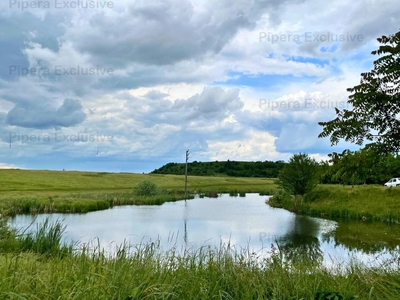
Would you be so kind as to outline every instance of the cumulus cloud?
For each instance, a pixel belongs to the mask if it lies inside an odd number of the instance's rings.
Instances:
[[[197,94],[185,100],[176,100],[171,110],[182,110],[186,111],[185,120],[203,119],[219,119],[228,117],[232,113],[236,112],[242,108],[243,104],[239,97],[239,89],[232,89],[225,91],[219,87],[208,87],[203,90],[201,94]]]
[[[209,147],[210,156],[212,160],[221,160],[219,161],[227,160],[254,161],[264,161],[266,156],[271,160],[277,160],[283,157],[276,150],[274,143],[275,137],[272,135],[266,132],[252,130],[248,130],[245,137],[241,139],[228,141],[211,141]],[[288,157],[287,153],[284,157]]]

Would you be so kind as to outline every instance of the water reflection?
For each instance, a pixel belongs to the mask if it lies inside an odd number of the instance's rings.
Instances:
[[[352,221],[350,222],[340,222],[337,229],[324,237],[324,240],[331,242],[338,246],[343,245],[351,251],[360,251],[369,254],[375,254],[386,250],[391,251],[399,249],[400,240],[399,225],[389,225],[381,223],[369,223]]]
[[[51,220],[62,219],[67,228],[66,239],[87,243],[97,238],[99,243],[107,250],[124,243],[137,244],[158,241],[163,249],[167,250],[173,247],[179,249],[197,249],[202,246],[218,247],[222,243],[233,245],[238,249],[242,248],[259,253],[268,253],[271,249],[271,244],[278,244],[287,257],[292,260],[309,259],[327,262],[332,257],[346,262],[353,256],[365,261],[372,260],[378,254],[384,257],[390,257],[386,250],[398,250],[399,234],[398,227],[390,227],[383,224],[339,223],[333,221],[296,215],[284,210],[272,208],[265,204],[267,197],[256,194],[247,194],[246,197],[231,197],[225,194],[218,198],[196,198],[192,200],[164,204],[160,206],[125,206],[84,214],[64,214],[40,215],[35,222],[42,222],[48,216]],[[11,221],[16,227],[24,227],[32,222],[33,216],[18,216]]]
[[[278,238],[277,241],[280,250],[282,251],[286,258],[292,261],[306,260],[310,260],[318,263],[323,261],[323,253],[318,235],[321,230],[319,222],[312,218],[296,215],[290,223],[290,225],[286,234]]]

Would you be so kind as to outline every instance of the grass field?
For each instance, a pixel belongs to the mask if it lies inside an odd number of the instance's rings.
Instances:
[[[169,189],[180,190],[184,190],[184,176],[176,175],[143,174],[125,173],[86,172],[54,171],[5,170],[0,170],[0,178],[1,180],[0,193],[7,192],[13,194],[28,192],[60,192],[83,191],[101,191],[130,190],[139,182],[145,180],[151,180],[161,187]],[[274,189],[273,179],[259,178],[212,177],[196,176],[188,176],[188,188],[192,191],[199,190],[227,192],[235,189],[247,192],[260,192],[270,188]]]
[[[365,185],[350,187],[352,186],[330,185],[319,185],[305,197],[304,202],[298,209],[299,213],[313,216],[337,219],[351,219],[363,221],[377,221],[391,223],[400,223],[400,187],[391,188],[375,185]],[[278,201],[273,200],[269,202],[271,205],[284,208],[290,210],[295,210],[293,198],[287,197]]]
[[[174,201],[184,198],[184,176],[172,175],[167,175],[120,173],[89,172],[51,171],[9,170],[0,170],[0,212],[7,215],[13,215],[21,213],[56,212],[70,212],[83,213],[108,208],[114,205],[137,204],[160,204],[167,201]],[[228,193],[233,191],[244,192],[260,192],[271,194],[276,188],[272,179],[255,178],[216,177],[188,176],[188,192],[193,193],[209,192]],[[159,187],[167,190],[168,194],[162,196],[141,198],[134,196],[133,189],[138,183],[145,180],[155,182]]]

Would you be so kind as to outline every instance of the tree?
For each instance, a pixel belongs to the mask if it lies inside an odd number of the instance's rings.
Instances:
[[[310,192],[318,183],[319,164],[313,159],[306,154],[299,153],[301,154],[296,154],[291,157],[288,164],[286,164],[280,172],[278,178],[278,183],[280,187],[292,195],[296,196],[300,195],[302,200],[306,193]],[[294,204],[297,206],[297,203]]]
[[[395,153],[400,151],[400,122],[399,118],[400,110],[400,31],[390,36],[383,36],[377,39],[381,45],[379,49],[371,52],[372,55],[383,55],[374,62],[373,70],[361,74],[361,79],[360,84],[352,88],[346,90],[351,93],[348,102],[353,106],[352,110],[335,108],[337,117],[333,120],[326,122],[319,122],[319,125],[324,126],[323,130],[319,135],[320,138],[330,136],[331,145],[336,145],[340,139],[354,143],[358,145],[363,145],[366,140],[371,142],[366,146],[377,149],[380,153]]]

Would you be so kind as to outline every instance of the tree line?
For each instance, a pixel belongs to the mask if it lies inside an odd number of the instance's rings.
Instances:
[[[224,176],[247,177],[256,177],[277,178],[280,171],[286,163],[281,160],[275,162],[271,161],[244,162],[242,161],[229,161],[202,162],[194,161],[188,164],[188,174],[194,176]],[[185,163],[168,163],[150,173],[155,174],[162,174],[185,175]]]
[[[334,152],[329,154],[330,160],[322,163],[321,166],[323,170],[320,180],[321,183],[341,184],[348,185],[371,184],[382,184],[386,182],[391,178],[396,177],[400,177],[400,156],[393,154],[383,154],[378,152],[371,148],[365,148],[357,151],[353,151],[345,150],[341,153]]]

